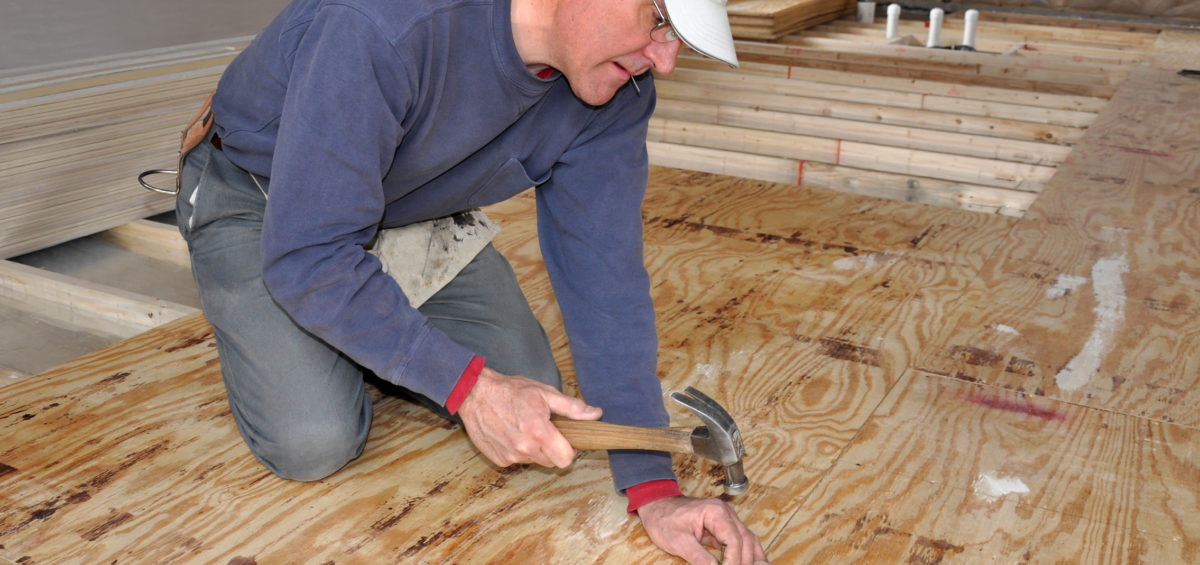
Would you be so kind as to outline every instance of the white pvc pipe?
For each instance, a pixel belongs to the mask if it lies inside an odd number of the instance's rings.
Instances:
[[[940,8],[935,8],[930,11],[929,32],[926,47],[932,48],[940,46],[940,36],[944,15],[944,11]]]
[[[876,2],[872,0],[865,1],[857,1],[857,21],[864,23],[873,23],[876,7]]]
[[[890,40],[895,39],[898,35],[898,25],[901,12],[901,7],[899,4],[893,3],[887,7],[887,17],[886,38]]]
[[[977,10],[970,9],[965,12],[965,25],[963,35],[963,45],[975,49],[976,36],[979,14]]]

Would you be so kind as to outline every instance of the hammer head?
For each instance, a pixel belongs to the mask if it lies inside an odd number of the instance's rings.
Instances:
[[[694,454],[719,462],[724,466],[726,475],[725,490],[728,495],[740,495],[747,491],[749,484],[743,468],[744,445],[739,429],[730,414],[714,400],[692,387],[688,387],[682,392],[671,392],[672,399],[687,407],[707,425],[695,428],[692,434]]]

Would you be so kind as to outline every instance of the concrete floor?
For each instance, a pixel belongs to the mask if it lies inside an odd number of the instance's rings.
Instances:
[[[72,66],[90,59],[255,34],[288,2],[284,0],[208,0],[201,2],[174,0],[106,0],[100,3],[82,0],[9,0],[0,3],[0,72],[13,76],[50,66]],[[101,240],[88,237],[11,259],[68,276],[195,307],[200,306],[190,272],[177,266],[138,255]],[[29,312],[17,305],[0,299],[0,366],[31,375],[115,342],[119,338],[81,330]],[[170,222],[169,216],[160,219]]]

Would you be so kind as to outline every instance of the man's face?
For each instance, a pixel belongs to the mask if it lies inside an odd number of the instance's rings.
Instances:
[[[656,9],[650,0],[565,0],[563,9],[558,12],[555,24],[558,31],[561,60],[557,67],[566,77],[576,95],[589,104],[600,105],[610,101],[619,88],[630,81],[630,77],[638,75],[652,68],[661,74],[669,74],[673,69],[681,44],[678,40],[662,43],[651,41],[650,32],[658,22]]]

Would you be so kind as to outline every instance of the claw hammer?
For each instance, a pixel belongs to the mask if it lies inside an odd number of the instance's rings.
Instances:
[[[671,398],[689,409],[707,425],[688,429],[681,427],[659,428],[631,426],[595,421],[569,420],[553,420],[554,424],[576,450],[590,450],[628,449],[662,451],[695,455],[721,463],[724,467],[726,478],[724,485],[727,495],[740,495],[748,490],[749,484],[743,468],[744,445],[739,429],[730,414],[716,401],[692,387],[688,387],[682,392],[671,392]]]

